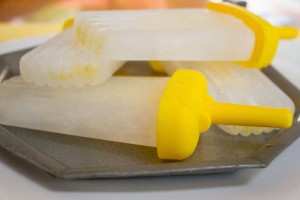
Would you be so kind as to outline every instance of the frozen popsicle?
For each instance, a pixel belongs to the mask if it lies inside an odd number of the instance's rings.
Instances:
[[[262,126],[283,127],[287,128],[292,124],[292,112],[287,109],[277,109],[266,107],[258,107],[221,103],[216,102],[208,95],[205,78],[201,73],[190,70],[178,70],[171,78],[165,77],[113,77],[106,82],[98,86],[81,88],[59,88],[43,87],[27,83],[19,77],[9,80],[0,85],[0,124],[22,127],[79,136],[149,146],[157,146],[159,158],[168,159],[184,159],[192,154],[198,142],[199,133],[206,131],[212,124],[229,124]]]
[[[116,11],[88,11],[77,14],[75,18],[74,27],[78,41],[85,47],[91,51],[97,54],[102,58],[113,60],[142,60],[205,61],[244,61],[242,64],[249,67],[259,68],[267,66],[270,62],[276,49],[279,38],[287,38],[294,37],[297,33],[297,29],[288,27],[278,28],[272,26],[261,18],[251,13],[244,8],[236,5],[223,3],[209,3],[207,8],[192,9],[146,10]]]
[[[207,79],[208,89],[209,93],[213,96],[216,101],[227,102],[239,104],[256,105],[275,107],[286,107],[294,112],[295,108],[294,104],[290,98],[282,91],[267,77],[258,69],[251,69],[245,68],[233,63],[227,62],[184,62],[168,61],[151,63],[159,69],[159,65],[164,68],[167,73],[171,75],[178,69],[190,69],[199,71],[205,75]],[[229,125],[219,125],[220,128],[230,134],[236,135],[240,134],[246,136],[253,134],[257,135],[266,132],[271,132],[274,128],[260,127],[237,126]]]
[[[68,29],[45,43],[39,46],[23,56],[20,62],[20,69],[22,78],[28,82],[32,82],[38,85],[59,86],[68,87],[73,86],[82,87],[88,85],[97,85],[107,80],[118,69],[123,65],[124,61],[113,61],[100,59],[96,54],[85,49],[77,42],[74,34],[73,29]]]

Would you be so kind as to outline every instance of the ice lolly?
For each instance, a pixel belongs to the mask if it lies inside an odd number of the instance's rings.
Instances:
[[[211,11],[204,9],[172,9],[168,10],[153,10],[111,11],[88,11],[79,13],[75,18],[75,30],[78,41],[84,46],[94,52],[101,54],[101,57],[113,60],[225,60],[234,61],[247,60],[251,55],[253,48],[255,37],[253,32],[240,20],[233,16]]]
[[[286,107],[294,112],[295,108],[294,104],[290,98],[282,91],[267,77],[258,69],[251,69],[245,68],[233,63],[227,62],[185,62],[168,61],[164,62],[152,62],[153,66],[159,67],[159,65],[165,69],[168,74],[172,75],[177,69],[190,69],[199,71],[205,75],[207,79],[208,89],[209,93],[213,96],[216,101],[227,102],[239,104],[256,105],[275,107]],[[252,134],[256,135],[274,130],[273,128],[261,127],[236,126],[230,125],[219,125],[223,130],[230,134],[236,135],[240,134],[244,136],[248,136]]]
[[[186,9],[152,10],[110,11],[87,11],[77,14],[75,18],[74,27],[78,41],[85,47],[91,51],[106,59],[117,60],[139,60],[208,61],[245,61],[248,67],[264,67],[268,65],[275,51],[279,38],[285,38],[294,37],[297,33],[297,29],[288,27],[280,28],[273,27],[267,22],[251,13],[245,9],[235,5],[223,3],[209,3],[206,9]],[[250,60],[252,65],[249,65]]]
[[[83,48],[81,46],[77,41],[74,34],[73,29],[68,29],[45,43],[39,46],[23,56],[20,62],[20,69],[22,78],[28,82],[32,82],[38,85],[59,86],[68,87],[73,86],[82,87],[88,85],[97,85],[107,80],[118,69],[123,65],[124,61],[114,61],[99,59],[98,55]]]
[[[207,92],[205,77],[201,73],[190,70],[178,70],[171,78],[165,77],[113,77],[105,83],[94,87],[76,88],[57,88],[43,87],[24,82],[20,77],[13,78],[0,85],[0,124],[22,127],[66,134],[114,141],[149,146],[157,146],[159,158],[168,159],[184,159],[191,155],[196,147],[201,132],[208,130],[212,123],[221,124],[254,125],[258,126],[289,127],[292,122],[292,113],[287,109],[277,109],[266,107],[257,107],[214,102]]]

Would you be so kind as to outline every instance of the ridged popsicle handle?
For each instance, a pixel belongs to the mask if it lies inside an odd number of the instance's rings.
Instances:
[[[278,32],[280,38],[283,39],[290,39],[295,38],[298,34],[298,29],[294,27],[291,27],[288,26],[284,27],[276,27],[276,31]]]

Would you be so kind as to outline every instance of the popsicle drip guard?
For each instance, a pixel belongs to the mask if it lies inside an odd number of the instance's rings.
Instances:
[[[268,22],[262,18],[250,12],[245,8],[240,6],[229,3],[215,3],[211,2],[207,4],[207,9],[227,14],[235,16],[240,19],[243,20],[246,25],[251,28],[255,35],[255,42],[253,52],[251,57],[249,61],[238,62],[238,64],[247,67],[252,68],[256,68],[260,69],[268,66],[271,62],[276,52],[278,44],[280,39],[288,39],[295,38],[298,34],[298,29],[294,27],[277,27],[273,26]]]

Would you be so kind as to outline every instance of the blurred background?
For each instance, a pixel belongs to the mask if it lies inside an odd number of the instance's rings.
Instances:
[[[193,7],[204,7],[207,0],[21,0],[0,0],[0,42],[16,38],[32,36],[55,32],[59,31],[63,22],[72,17],[78,12],[82,10],[102,10],[125,9],[149,9],[164,8]],[[248,9],[264,17],[272,23],[276,25],[293,25],[299,27],[300,17],[300,0],[270,0],[266,1],[254,0],[248,0],[247,5]]]
[[[123,9],[144,9],[165,8],[188,7],[200,7],[206,4],[206,0],[41,0],[0,0],[0,22],[20,22],[24,21],[37,22],[61,22],[68,18],[72,17],[77,12],[81,10],[100,10]],[[300,17],[300,0],[270,0],[266,1],[254,0],[247,0],[249,8],[260,13],[275,13],[292,17],[299,19]]]
[[[75,13],[81,10],[100,10],[123,9],[152,9],[156,8],[177,7],[197,7],[201,6],[206,2],[203,0],[42,0],[21,0],[23,1],[15,0],[0,0],[0,20],[2,21],[21,22],[19,21],[50,22],[61,22],[68,18],[72,17]]]

